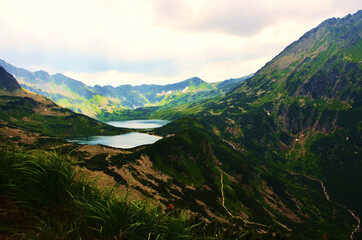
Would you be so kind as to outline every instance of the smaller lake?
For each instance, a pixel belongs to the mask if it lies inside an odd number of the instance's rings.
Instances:
[[[95,145],[100,144],[112,147],[121,148],[126,149],[148,144],[152,144],[159,140],[163,137],[136,132],[132,132],[126,134],[110,136],[101,136],[81,137],[77,138],[67,139],[67,141],[75,143],[84,144]],[[157,128],[169,123],[169,121],[163,120],[131,120],[127,121],[113,121],[105,122],[106,124],[111,125],[117,127],[133,129],[140,129]]]
[[[165,125],[171,121],[163,120],[130,120],[128,121],[111,121],[105,122],[103,123],[117,127],[124,128],[137,129],[141,129],[156,128],[161,127],[164,125]]]
[[[113,147],[126,149],[128,148],[132,148],[143,145],[147,144],[151,144],[159,140],[163,137],[146,134],[145,133],[131,132],[133,133],[121,134],[123,135],[107,136],[99,136],[83,137],[68,139],[69,142],[73,142],[81,144],[95,145],[100,144]]]

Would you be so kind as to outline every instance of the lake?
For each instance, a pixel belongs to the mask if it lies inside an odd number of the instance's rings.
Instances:
[[[163,120],[129,120],[127,121],[111,121],[105,122],[103,123],[117,127],[123,128],[138,129],[157,128],[162,126],[165,125],[171,121]]]
[[[85,144],[94,145],[100,144],[113,147],[126,149],[148,144],[152,144],[163,137],[136,132],[129,133],[120,135],[108,136],[101,136],[81,137],[77,138],[67,139],[69,142],[73,142],[81,144]],[[117,127],[127,128],[134,129],[140,129],[155,128],[160,127],[170,122],[169,121],[161,120],[131,120],[129,121],[120,121],[104,122],[107,124]]]

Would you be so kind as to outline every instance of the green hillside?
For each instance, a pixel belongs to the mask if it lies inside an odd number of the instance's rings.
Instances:
[[[361,215],[362,211],[359,202],[362,190],[360,185],[351,183],[361,181],[361,140],[360,128],[362,112],[360,101],[361,97],[361,47],[362,11],[341,19],[331,19],[324,22],[316,28],[307,33],[298,40],[289,46],[250,79],[218,102],[206,105],[199,115],[206,115],[203,119],[216,127],[221,136],[240,146],[241,149],[256,150],[262,153],[276,151],[280,157],[286,159],[285,167],[310,175],[318,176],[325,181],[334,199],[348,205]],[[216,112],[220,115],[212,114]]]
[[[128,192],[124,192],[108,187],[99,187],[99,181],[90,178],[91,173],[75,167],[68,156],[63,156],[58,152],[48,152],[39,150],[28,152],[23,149],[15,149],[3,142],[0,149],[0,239],[7,239],[201,239],[236,239],[242,237],[247,237],[251,239],[277,239],[282,236],[280,232],[270,231],[262,236],[254,231],[247,231],[226,223],[210,222],[196,215],[191,215],[186,211],[171,207],[165,211],[144,201],[130,201]]]
[[[12,75],[8,74],[4,69],[0,67],[0,80],[1,86],[7,86],[5,90],[1,90],[0,95],[0,118],[1,132],[5,132],[9,129],[20,129],[23,131],[28,132],[28,131],[47,136],[60,137],[90,136],[97,135],[110,135],[128,132],[128,130],[113,127],[102,123],[84,115],[75,113],[68,109],[60,107],[50,100],[40,95],[28,92],[21,89]],[[14,91],[8,91],[9,87],[8,86],[14,86],[15,90],[11,88]]]

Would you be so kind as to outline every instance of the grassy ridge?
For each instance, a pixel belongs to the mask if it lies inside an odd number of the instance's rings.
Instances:
[[[172,210],[165,213],[160,207],[156,207],[140,201],[129,201],[126,195],[122,195],[114,189],[102,189],[96,186],[95,182],[88,180],[83,171],[74,167],[73,163],[55,152],[51,153],[37,150],[27,152],[7,146],[1,146],[0,154],[0,237],[4,236],[34,239],[236,239],[243,236],[247,239],[264,239],[258,237],[254,231],[244,232],[237,228],[220,223],[207,223],[200,218],[193,216],[188,216],[186,212],[176,210]],[[266,239],[270,237],[265,235]]]
[[[51,101],[39,95],[29,94],[25,94],[25,96],[0,96],[0,119],[24,129],[40,133],[44,135],[57,137],[61,136],[72,137],[78,136],[107,135],[114,135],[128,132],[128,130],[114,127],[104,124],[84,115],[75,113],[67,109],[59,107]]]

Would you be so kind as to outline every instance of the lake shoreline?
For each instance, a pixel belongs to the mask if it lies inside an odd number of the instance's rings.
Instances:
[[[152,144],[161,139],[161,136],[153,135],[146,133],[145,130],[151,130],[156,128],[161,127],[170,122],[169,121],[163,120],[151,119],[153,120],[136,120],[120,121],[116,121],[104,122],[107,124],[112,126],[131,129],[136,131],[129,133],[111,136],[97,136],[79,137],[66,139],[69,143],[77,143],[83,145],[95,145],[99,144],[107,146],[116,148],[129,149],[137,147],[144,145]]]

